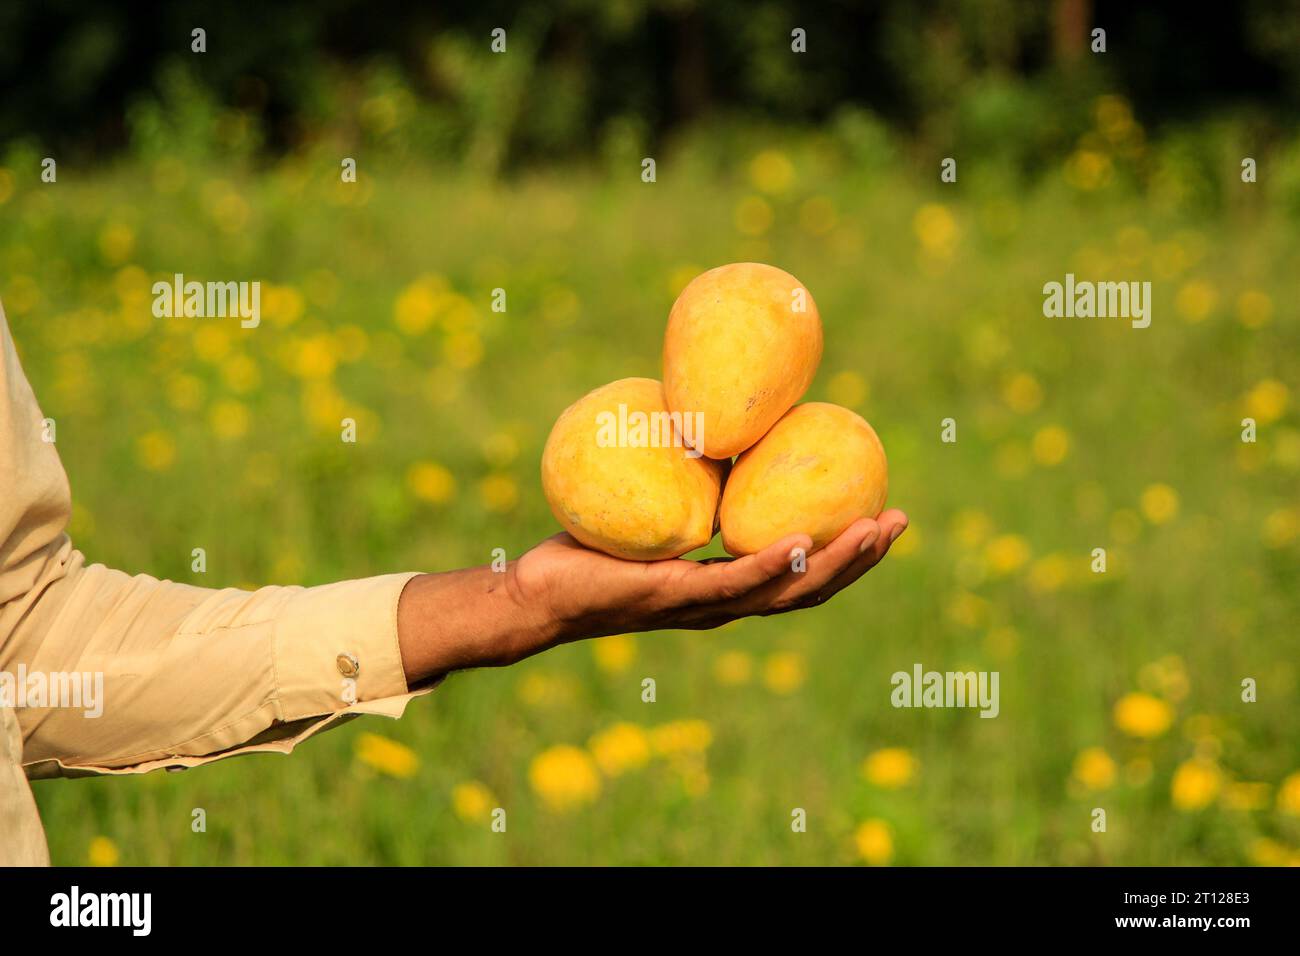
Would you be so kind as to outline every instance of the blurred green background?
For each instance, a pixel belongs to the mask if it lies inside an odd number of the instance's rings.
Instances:
[[[0,298],[74,487],[73,540],[93,562],[214,587],[307,584],[411,568],[437,570],[486,563],[497,546],[514,556],[556,529],[537,481],[540,450],[555,415],[584,392],[621,376],[658,376],[662,328],[676,292],[699,271],[733,260],[763,260],[795,273],[816,298],[826,327],[826,354],[809,398],[848,404],[874,423],[891,458],[891,501],[912,523],[887,562],[825,608],[703,632],[624,636],[562,648],[508,669],[455,675],[396,724],[368,718],[311,740],[290,758],[249,756],[188,773],[36,784],[56,864],[720,864],[1279,864],[1300,862],[1300,720],[1295,705],[1300,523],[1296,266],[1300,259],[1300,20],[1295,3],[1242,3],[1208,17],[1089,2],[832,5],[628,2],[414,9],[338,2],[255,10],[55,3],[0,13]],[[243,330],[236,319],[154,319],[150,285],[178,271],[191,280],[262,280],[262,326]],[[1001,673],[1001,714],[891,708],[890,675],[914,665]],[[1153,324],[1042,317],[1042,288],[1065,276],[1153,283]],[[1088,51],[1091,27],[1107,28],[1107,53]],[[339,442],[341,418],[358,421],[358,444]],[[340,183],[341,158],[358,160],[358,183]],[[190,53],[192,27],[207,28],[207,53]],[[942,158],[957,158],[957,183],[939,182]],[[207,549],[208,573],[190,572],[192,548]],[[642,678],[657,679],[657,703],[640,702]],[[1258,183],[1241,182],[1242,158],[1258,161]],[[207,810],[208,832],[190,832],[193,807]],[[793,28],[807,30],[807,54],[790,52]],[[488,49],[496,26],[507,28],[507,53]],[[940,442],[942,419],[957,420],[958,442]],[[56,184],[39,179],[44,157],[58,160]],[[1259,681],[1258,703],[1241,702],[1245,677]],[[1258,442],[1241,442],[1242,418],[1258,422]],[[492,289],[507,290],[508,312],[490,311]],[[509,814],[505,835],[488,827],[496,806]],[[791,832],[792,809],[807,810],[807,833]],[[641,181],[642,158],[656,158],[657,181]],[[1107,548],[1107,573],[1091,572],[1096,547]]]

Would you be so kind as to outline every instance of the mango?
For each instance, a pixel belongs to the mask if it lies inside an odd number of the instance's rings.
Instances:
[[[724,547],[734,557],[754,553],[788,535],[802,532],[812,536],[814,550],[824,546],[860,517],[878,517],[885,504],[888,485],[887,462],[883,446],[871,425],[853,411],[831,403],[812,402],[794,406],[754,445],[738,457],[727,481],[719,513]]]
[[[647,561],[676,557],[709,543],[717,528],[717,513],[722,484],[729,464],[702,457],[681,438],[687,430],[668,411],[660,381],[646,378],[626,378],[595,389],[565,410],[553,426],[542,455],[543,492],[558,523],[582,544],[620,558]]]
[[[703,272],[687,285],[671,308],[663,351],[664,388],[669,408],[675,412],[702,415],[702,433],[691,442],[710,458],[731,458],[753,445],[803,396],[813,379],[823,351],[823,331],[818,309],[810,294],[795,277],[775,267],[756,263],[734,263]]]

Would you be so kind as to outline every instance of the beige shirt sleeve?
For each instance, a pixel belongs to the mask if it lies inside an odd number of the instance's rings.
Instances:
[[[71,509],[70,487],[53,443],[44,439],[43,415],[21,369],[4,313],[0,310],[0,603],[0,673],[13,676],[9,687],[45,680],[50,687],[102,679],[102,709],[73,706],[15,706],[22,735],[22,764],[29,777],[146,771],[162,767],[186,767],[237,754],[261,751],[289,752],[297,742],[341,720],[366,713],[400,717],[408,700],[434,685],[412,692],[405,681],[396,632],[396,607],[411,572],[310,587],[266,587],[256,591],[202,588],[87,564],[64,532]]]

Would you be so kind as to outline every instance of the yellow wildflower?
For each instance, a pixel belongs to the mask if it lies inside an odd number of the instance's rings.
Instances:
[[[1279,867],[1287,865],[1288,857],[1287,847],[1272,838],[1260,837],[1251,842],[1248,852],[1251,861],[1254,865],[1269,867]]]
[[[764,663],[763,680],[768,689],[777,694],[788,695],[798,690],[806,679],[806,664],[802,654],[795,652],[779,652],[770,655]]]
[[[1033,438],[1032,445],[1032,452],[1035,460],[1042,466],[1050,467],[1060,464],[1069,454],[1070,440],[1068,432],[1062,427],[1055,425],[1048,425],[1037,431]]]
[[[752,677],[753,661],[749,654],[739,651],[728,651],[719,655],[714,664],[714,675],[717,682],[726,686],[736,686],[748,683]]]
[[[214,433],[218,438],[229,440],[240,438],[247,432],[250,420],[248,408],[242,403],[234,400],[224,399],[212,405],[209,416],[210,424]]]
[[[485,477],[479,484],[479,490],[480,498],[484,506],[488,511],[501,513],[510,511],[518,501],[518,489],[515,481],[510,475],[496,474]]]
[[[887,865],[893,860],[894,848],[892,829],[888,823],[883,820],[874,818],[863,822],[855,831],[854,838],[859,856],[868,864],[880,866]]]
[[[1188,282],[1181,287],[1175,298],[1175,308],[1184,319],[1190,322],[1200,322],[1207,318],[1213,310],[1217,301],[1217,294],[1212,283],[1202,279],[1197,279]]]
[[[650,732],[651,745],[654,752],[662,756],[672,756],[687,753],[701,753],[711,745],[713,738],[712,730],[706,721],[696,719],[688,719],[670,722],[653,728]]]
[[[1300,771],[1296,771],[1284,779],[1279,786],[1277,797],[1277,807],[1280,812],[1294,816],[1300,816]]]
[[[1141,495],[1140,506],[1142,513],[1151,524],[1157,525],[1166,523],[1178,515],[1180,503],[1178,493],[1167,484],[1157,483],[1147,487]]]
[[[87,859],[88,865],[98,867],[112,867],[117,865],[120,858],[120,852],[114,841],[104,836],[97,836],[90,841],[87,853]]]
[[[381,773],[400,779],[407,779],[414,776],[418,769],[419,759],[416,753],[405,745],[386,737],[370,732],[363,732],[358,737],[356,743],[356,756],[361,763]]]
[[[759,152],[750,163],[750,179],[756,189],[769,194],[777,194],[787,191],[793,182],[795,174],[794,166],[785,154],[777,150],[770,149]]]
[[[620,722],[594,735],[589,742],[589,748],[600,770],[607,776],[612,777],[620,775],[626,771],[643,767],[650,760],[650,743],[646,732],[638,725],[626,722]]]
[[[165,431],[153,430],[140,436],[136,443],[137,458],[142,466],[151,471],[165,471],[171,468],[174,463],[176,455],[175,443]]]
[[[1042,403],[1043,395],[1041,386],[1033,376],[1022,371],[1010,377],[1003,386],[1002,396],[1004,401],[1012,411],[1022,414],[1026,414],[1035,410]]]
[[[614,635],[592,641],[592,651],[597,665],[601,670],[611,674],[619,674],[625,672],[636,659],[637,649],[635,639],[630,635]]]
[[[991,540],[985,549],[985,556],[991,569],[995,574],[1004,575],[1012,573],[1022,567],[1030,559],[1030,547],[1025,538],[1016,534],[1003,534]]]
[[[1265,545],[1270,548],[1279,548],[1288,545],[1300,535],[1300,509],[1292,508],[1283,508],[1271,512],[1266,518],[1263,525],[1262,535]]]
[[[1131,736],[1146,739],[1152,739],[1163,735],[1170,727],[1174,717],[1172,707],[1165,701],[1146,693],[1132,692],[1121,698],[1115,705],[1113,711],[1113,719],[1118,729]]]
[[[602,789],[601,780],[595,764],[588,752],[570,745],[559,745],[550,748],[535,757],[529,767],[529,782],[549,810],[556,812],[565,812],[595,801]]]
[[[407,486],[416,497],[427,502],[438,504],[446,503],[455,496],[456,482],[450,471],[441,465],[434,462],[425,461],[412,464],[406,474]]]
[[[922,206],[915,215],[913,221],[913,229],[924,250],[928,253],[942,257],[950,255],[957,240],[958,230],[956,222],[950,211],[943,204],[931,203]]]
[[[1115,762],[1103,748],[1094,746],[1085,749],[1078,754],[1073,765],[1073,778],[1089,790],[1096,791],[1108,789],[1114,784],[1117,775]]]
[[[1175,771],[1171,784],[1171,801],[1176,808],[1183,811],[1194,811],[1202,809],[1209,805],[1219,793],[1223,782],[1222,773],[1213,762],[1200,759],[1191,759],[1181,764]]]
[[[820,236],[830,232],[837,225],[838,215],[835,207],[831,200],[823,196],[814,196],[805,201],[800,208],[800,225],[808,233],[815,236]]]
[[[1275,379],[1265,379],[1256,384],[1246,396],[1245,401],[1246,414],[1255,419],[1258,424],[1269,424],[1282,417],[1286,410],[1289,398],[1289,390],[1285,384]]]
[[[1253,329],[1260,328],[1269,322],[1273,313],[1273,302],[1268,294],[1258,290],[1246,290],[1239,295],[1237,302],[1237,318],[1245,327]]]
[[[496,804],[496,799],[485,785],[477,781],[467,781],[456,785],[452,791],[452,804],[455,814],[465,823],[480,823],[487,820]]]
[[[868,392],[867,384],[861,375],[855,371],[847,370],[838,373],[831,378],[827,387],[827,395],[833,403],[852,408],[861,404],[867,396]]]
[[[920,763],[908,749],[900,747],[890,747],[875,751],[866,758],[861,769],[863,776],[872,784],[883,789],[898,789],[910,783],[916,775]]]

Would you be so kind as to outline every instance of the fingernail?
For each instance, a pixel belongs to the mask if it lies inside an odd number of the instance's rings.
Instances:
[[[899,538],[906,529],[907,525],[903,524],[895,527],[890,536],[890,542],[891,544]]]
[[[869,549],[877,540],[879,536],[879,531],[869,532],[867,536],[862,541],[859,546],[859,554],[863,553]]]

